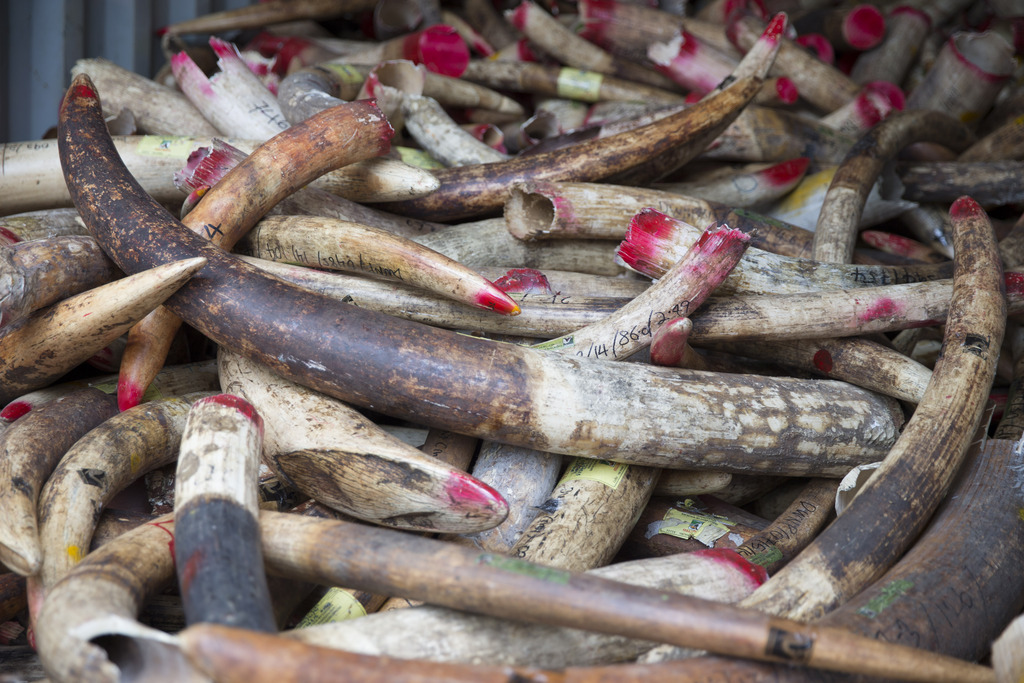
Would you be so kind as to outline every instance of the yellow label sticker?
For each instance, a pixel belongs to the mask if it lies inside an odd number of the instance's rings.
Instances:
[[[423,150],[399,146],[393,147],[399,154],[402,162],[424,169],[432,169],[445,168],[443,164],[432,157],[430,154]]]
[[[296,628],[300,628],[329,623],[345,621],[367,615],[364,605],[349,591],[339,588],[330,588],[317,604],[313,606],[297,625]]]
[[[351,65],[343,64],[333,64],[329,63],[320,65],[327,68],[336,74],[343,83],[350,84],[362,84],[365,78],[359,69]]]
[[[658,528],[657,533],[669,535],[683,539],[693,538],[708,546],[713,546],[714,541],[728,533],[730,526],[736,524],[725,517],[707,512],[698,508],[696,502],[691,499],[687,499],[682,502],[682,507],[668,510]]]
[[[532,348],[544,350],[554,350],[566,348],[574,346],[574,339],[573,335],[566,335],[568,336],[558,338],[543,342],[537,343],[532,345]]]
[[[66,551],[68,556],[75,564],[80,563],[84,556],[83,550],[79,546],[75,545],[70,545],[66,547]]]
[[[137,153],[142,156],[161,157],[179,159],[186,159],[191,152],[195,143],[194,138],[167,136],[154,136],[148,135],[141,138],[138,143]]]
[[[575,458],[570,464],[562,478],[560,484],[571,480],[578,479],[597,481],[615,490],[628,470],[628,465],[621,463],[616,463],[605,460],[600,460],[584,458]]]
[[[818,195],[826,192],[836,172],[839,167],[831,167],[817,173],[807,176],[787,195],[776,206],[776,215],[787,212],[795,211],[808,205]]]
[[[560,69],[557,79],[556,91],[559,97],[588,102],[595,102],[599,100],[599,91],[604,78],[601,73],[565,67]]]

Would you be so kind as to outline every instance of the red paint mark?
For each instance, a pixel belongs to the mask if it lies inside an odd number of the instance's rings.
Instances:
[[[83,98],[96,99],[97,95],[95,91],[87,85],[79,83],[74,86],[72,92],[75,97]]]
[[[204,96],[212,98],[216,96],[209,80],[199,67],[192,60],[187,53],[181,52],[172,56],[171,63],[172,71],[181,88],[197,88]]]
[[[854,100],[853,104],[858,122],[858,126],[864,129],[871,128],[882,120],[885,114],[877,105],[876,101],[871,97],[869,92],[865,89],[860,92]]]
[[[12,422],[23,416],[32,410],[32,405],[24,401],[17,400],[10,403],[0,411],[0,418],[7,420]]]
[[[773,45],[777,42],[785,30],[787,23],[787,17],[785,13],[779,12],[771,19],[761,37],[769,42]]]
[[[928,14],[919,8],[908,5],[901,5],[891,11],[890,15],[894,16],[898,14],[911,16],[920,20],[930,27],[931,23],[931,19]]]
[[[738,571],[752,582],[755,588],[766,582],[768,578],[767,570],[763,567],[750,562],[733,549],[722,549],[712,548],[693,551],[692,555],[710,558],[721,564],[732,568]]]
[[[549,294],[553,293],[546,275],[541,271],[531,268],[509,269],[506,274],[496,279],[493,283],[506,293],[538,293]]]
[[[474,137],[497,151],[507,154],[507,149],[504,143],[504,133],[500,128],[493,124],[489,123],[481,123],[471,127],[470,132]]]
[[[646,254],[633,242],[624,241],[616,248],[616,254],[628,267],[639,272],[647,273],[644,267],[650,260],[646,258]],[[650,275],[653,278],[658,276]]]
[[[246,46],[246,50],[256,51],[265,57],[272,57],[278,54],[288,37],[284,36],[277,36],[265,31],[261,31],[248,42]]]
[[[587,19],[596,19],[609,22],[614,21],[617,17],[618,2],[615,0],[580,0],[578,4],[581,15]]]
[[[835,51],[833,46],[829,40],[823,35],[819,33],[807,33],[799,36],[795,39],[796,43],[809,50],[812,54],[816,55],[819,60],[828,64],[833,64],[835,59]]]
[[[878,299],[866,309],[867,310],[857,318],[862,322],[867,322],[883,318],[897,316],[901,307],[898,303],[887,297],[883,297]]]
[[[526,62],[538,62],[540,61],[536,53],[531,48],[527,39],[521,38],[516,43],[516,53],[518,60]]]
[[[451,472],[445,485],[445,491],[454,507],[482,509],[495,512],[508,508],[508,504],[502,496],[494,489],[488,485],[468,475],[457,472]]]
[[[614,44],[612,36],[617,18],[617,3],[611,0],[582,0],[577,4],[584,24],[579,32],[580,37],[606,48]]]
[[[678,36],[679,42],[678,57],[696,56],[701,52],[702,45],[693,35],[682,29]]]
[[[381,84],[379,76],[376,71],[371,71],[368,75],[364,82],[363,88],[368,96],[371,97],[376,98],[380,96],[378,89]]]
[[[673,239],[677,232],[679,223],[676,219],[653,208],[648,207],[640,210],[631,220],[630,228],[634,228],[652,236],[663,239]]]
[[[216,138],[211,146],[199,148],[190,153],[184,168],[175,174],[174,181],[178,186],[191,191],[211,187],[221,180],[232,169],[247,158],[247,154],[224,141]]]
[[[884,81],[876,81],[867,83],[855,99],[854,105],[862,126],[868,128],[874,126],[893,112],[903,110],[906,100],[902,89],[892,83]]]
[[[294,59],[298,59],[301,65],[305,65],[305,60],[301,58],[302,53],[312,45],[311,41],[299,36],[278,36],[265,32],[261,32],[248,43],[247,49],[259,52],[262,56],[275,59],[272,70],[276,74],[283,77],[287,75],[290,65]]]
[[[474,305],[480,308],[497,312],[504,315],[518,315],[521,311],[520,307],[506,294],[496,287],[481,290],[474,298]]]
[[[264,430],[263,419],[252,405],[244,399],[236,395],[223,393],[201,399],[194,404],[194,406],[209,404],[214,404],[236,409],[248,419],[253,422],[262,436]]]
[[[165,26],[158,29],[157,29],[155,33],[157,37],[162,37],[168,33],[170,29],[169,26]]]
[[[768,184],[776,187],[785,186],[797,183],[804,175],[809,165],[810,159],[807,157],[798,157],[774,165],[759,172]]]
[[[709,254],[736,243],[749,243],[750,235],[740,230],[731,228],[726,225],[713,225],[702,233],[692,248],[696,252],[701,252]]]
[[[952,52],[959,63],[966,67],[968,71],[976,77],[986,82],[995,84],[1004,82],[1009,78],[1010,72],[1001,73],[993,72],[984,69],[970,60],[959,48],[956,41],[957,37],[972,35],[967,33],[961,33],[950,37],[948,42]],[[964,73],[963,78],[968,78],[968,75]],[[1011,63],[1015,63],[1011,59]]]
[[[528,21],[528,14],[530,11],[530,2],[522,2],[510,13],[509,20],[515,28],[522,32],[526,33],[526,25]]]
[[[561,222],[568,224],[573,224],[577,222],[577,218],[574,205],[571,200],[563,196],[557,194],[550,197],[554,210],[555,214]]]
[[[650,347],[650,356],[652,364],[664,366],[677,367],[683,360],[689,335],[692,330],[692,321],[684,317],[670,320],[657,329],[654,333]]]
[[[237,49],[233,43],[211,36],[209,40],[209,44],[217,56],[222,59],[241,59]]]
[[[120,375],[118,382],[118,387],[117,392],[119,411],[124,411],[139,405],[143,392],[143,388],[136,382],[125,375]]]
[[[695,91],[691,91],[685,96],[684,101],[687,104],[694,104],[698,102],[703,98],[704,94]]]
[[[968,196],[962,196],[953,202],[949,211],[951,218],[955,219],[972,218],[987,216],[987,215],[980,205],[972,198]]]
[[[729,67],[713,55],[701,41],[682,29],[670,42],[663,44],[659,50],[650,54],[650,59],[657,70],[684,87],[702,92],[712,91],[729,73]]]
[[[749,12],[753,14],[756,18],[763,20],[767,17],[767,10],[762,0],[726,0],[722,7],[722,15],[719,21],[723,23],[729,22],[738,14]]]
[[[469,50],[465,42],[451,26],[443,25],[436,25],[405,37],[403,44],[403,58],[425,66],[428,70],[445,76],[458,77],[466,70],[470,57]]]
[[[203,550],[199,549],[193,553],[187,558],[180,574],[180,586],[183,593],[188,593],[192,581],[202,568],[204,556]]]
[[[14,244],[21,241],[21,238],[15,233],[6,227],[0,225],[0,241],[7,244]]]
[[[188,207],[190,211],[207,192],[210,188],[205,186],[197,188],[188,194],[183,204],[184,207]]]
[[[663,335],[661,333],[665,326],[661,327],[652,339],[649,350],[650,354],[650,362],[654,365],[666,367],[676,367],[682,362],[683,358],[685,346],[680,344],[671,334],[667,333]]]
[[[780,102],[786,104],[793,104],[797,102],[799,98],[799,90],[795,83],[789,77],[781,76],[776,79],[775,84],[776,94]]]
[[[885,21],[881,12],[873,6],[864,4],[857,6],[851,10],[843,23],[842,29],[843,37],[851,47],[857,50],[867,50],[877,45],[885,35]]]
[[[661,264],[667,251],[671,250],[675,242],[677,227],[676,220],[651,208],[646,208],[635,214],[628,227],[625,239],[618,247],[617,254],[628,266],[651,277],[659,277],[664,274],[665,269]]]
[[[488,57],[494,54],[495,52],[494,48],[481,37],[477,36],[474,36],[470,46],[476,53],[484,57]]]
[[[716,233],[713,225],[711,228],[707,229],[703,232],[695,243],[695,247],[699,249],[706,246],[712,238]]]
[[[175,68],[179,68],[192,63],[191,59],[185,51],[173,54],[171,58],[171,65]]]
[[[829,373],[833,370],[833,360],[830,352],[824,349],[820,349],[813,355],[813,362],[816,368],[822,372]]]
[[[1013,272],[1006,272],[1004,275],[1004,281],[1007,295],[1024,296],[1024,274]],[[0,413],[0,417],[4,417],[3,413]]]
[[[907,256],[913,256],[925,248],[922,244],[906,237],[900,235],[878,231],[866,230],[861,233],[861,236],[867,244],[881,250],[900,255]]]
[[[896,84],[886,81],[875,81],[865,84],[871,91],[883,96],[892,109],[901,111],[905,108],[906,98],[904,91]]]
[[[165,521],[151,522],[147,523],[147,524],[158,528],[167,533],[170,537],[168,544],[169,551],[173,562],[175,557],[175,537],[173,531],[165,526],[163,525],[173,525],[173,520],[163,520]]]

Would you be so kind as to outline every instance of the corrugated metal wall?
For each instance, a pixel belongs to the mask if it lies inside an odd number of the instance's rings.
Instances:
[[[103,57],[133,71],[152,77],[165,63],[155,31],[168,24],[212,12],[249,5],[253,0],[0,0],[0,103],[0,142],[24,141],[41,138],[47,130],[56,125],[57,108],[70,79],[70,70],[77,59],[88,57]]]

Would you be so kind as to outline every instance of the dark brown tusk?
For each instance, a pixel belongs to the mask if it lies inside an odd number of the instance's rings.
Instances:
[[[973,136],[964,125],[949,116],[935,112],[912,111],[894,114],[867,132],[845,158],[833,177],[820,211],[814,238],[814,256],[816,260],[849,264],[858,230],[858,224],[870,191],[886,161],[893,157],[904,147],[915,142],[934,141],[959,151],[973,143]]]
[[[516,158],[503,162],[440,170],[435,173],[441,183],[440,189],[423,198],[384,204],[382,208],[402,214],[433,220],[450,220],[469,217],[501,207],[512,183],[533,179],[562,180],[597,180],[631,168],[671,149],[682,148],[690,158],[697,155],[730,124],[757,92],[761,80],[749,77],[738,80],[725,90],[673,115],[641,128],[598,140],[584,142],[568,148]]]
[[[837,485],[836,480],[815,478],[808,481],[787,508],[765,528],[747,538],[737,547],[737,552],[749,561],[763,567],[772,575],[804,549],[833,517],[834,502]]]
[[[698,443],[710,450],[723,448],[755,467],[767,467],[763,422],[756,423],[757,447],[744,446],[743,420],[726,419],[728,434],[695,439],[694,425],[710,423],[708,411],[720,411],[720,392],[732,382],[746,383],[747,377],[724,375],[712,384],[683,378],[682,372],[627,364],[581,366],[567,358],[454,334],[328,301],[261,274],[184,227],[142,193],[118,161],[102,123],[96,94],[83,77],[76,77],[62,108],[60,141],[67,180],[86,223],[118,263],[129,271],[180,255],[204,254],[210,259],[203,276],[169,301],[168,307],[214,341],[263,362],[282,375],[359,406],[370,406],[386,414],[413,416],[422,423],[550,451],[620,459],[656,454],[657,465]],[[792,426],[778,435],[801,457],[838,450],[861,460],[887,450],[898,429],[888,407],[874,396],[827,382],[800,383],[761,379],[785,392],[822,400],[822,392],[842,392],[834,422],[821,442],[807,443],[805,430]],[[615,386],[626,395],[647,395],[648,412],[625,419],[618,405],[599,398],[607,386]],[[681,384],[699,392],[711,392],[707,401],[677,393]],[[558,416],[547,410],[550,405],[561,405]],[[492,401],[496,394],[507,398],[499,405]],[[454,377],[465,381],[453,392]],[[292,322],[301,321],[302,335]]]
[[[67,573],[87,554],[96,526],[97,512],[104,509],[114,496],[148,471],[172,463],[177,458],[181,435],[190,406],[199,398],[208,396],[211,392],[200,392],[146,403],[110,417],[76,442],[66,453],[42,487],[38,502],[39,539],[43,552],[40,576],[43,586],[48,589]]]
[[[303,519],[298,516],[264,512],[260,515],[265,555],[270,572],[331,584],[343,584],[430,601],[437,604],[510,618],[584,629],[713,650],[736,656],[924,681],[989,681],[988,669],[978,665],[830,629],[767,616],[710,601],[630,585],[585,574],[574,573],[390,531],[337,522]],[[338,549],[347,560],[337,562],[326,549]],[[442,593],[435,588],[438,581],[448,589]],[[604,599],[596,602],[590,596],[600,592]]]
[[[392,128],[371,100],[332,108],[276,135],[231,169],[212,191],[208,192],[185,219],[186,226],[224,249],[229,249],[276,203],[326,171],[357,161],[378,156],[389,148]],[[182,324],[177,315],[161,307],[132,330],[122,364],[123,391],[119,397],[122,409],[132,407],[164,362],[173,333]],[[356,131],[369,132],[373,133],[358,135]]]
[[[798,618],[816,617],[847,600],[868,582],[880,576],[914,539],[944,495],[979,423],[992,381],[1006,319],[1003,281],[991,223],[978,205],[965,196],[952,205],[951,216],[955,224],[956,256],[953,297],[946,325],[942,357],[915,412],[884,463],[846,511],[791,563],[775,576],[746,603],[753,608]],[[890,522],[880,509],[897,516]]]
[[[78,439],[116,413],[116,405],[110,396],[96,389],[89,388],[78,391],[32,411],[0,435],[0,444],[5,456],[0,462],[0,471],[4,485],[0,493],[2,508],[0,515],[0,561],[21,575],[31,575],[39,572],[43,558],[39,535],[37,508],[39,495],[47,479],[60,460]]]
[[[0,329],[38,309],[87,290],[106,284],[123,275],[92,238],[85,236],[61,236],[38,239],[14,244],[8,247],[0,245]]]

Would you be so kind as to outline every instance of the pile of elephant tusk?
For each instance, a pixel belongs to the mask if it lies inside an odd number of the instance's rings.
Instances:
[[[913,0],[891,9],[791,0],[626,3],[622,0],[271,0],[170,25],[161,34],[169,65],[151,80],[98,58],[78,61],[57,115],[56,139],[0,144],[0,676],[3,680],[269,682],[316,680],[620,682],[902,681],[1020,683],[1024,667],[1024,220],[1018,186],[1024,154],[1024,115],[1013,3]]]

